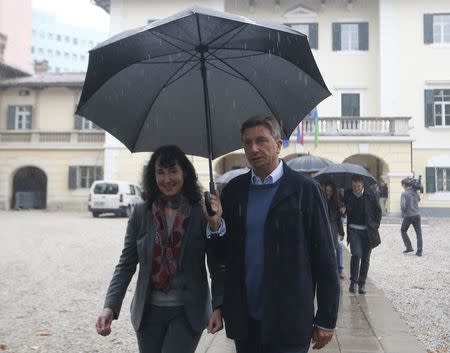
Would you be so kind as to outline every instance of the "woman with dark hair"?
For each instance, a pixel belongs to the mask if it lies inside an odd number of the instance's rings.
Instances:
[[[147,201],[136,206],[129,220],[123,250],[108,290],[103,310],[96,323],[97,333],[105,336],[110,333],[112,320],[118,318],[124,295],[139,263],[139,272],[135,293],[131,306],[131,321],[136,332],[140,353],[163,353],[194,352],[205,326],[212,334],[222,329],[222,315],[221,310],[223,290],[223,266],[213,262],[214,257],[210,255],[215,242],[206,239],[206,223],[200,202],[201,198],[201,191],[193,165],[177,146],[162,146],[155,151],[145,169],[143,181]],[[212,281],[212,302],[208,285],[204,254],[207,254],[208,266]]]
[[[323,186],[327,201],[330,220],[330,223],[334,237],[333,239],[336,250],[336,254],[337,258],[339,274],[341,279],[346,278],[343,274],[343,240],[345,235],[342,222],[342,215],[346,212],[340,200],[340,196],[336,186],[332,181],[326,181]]]

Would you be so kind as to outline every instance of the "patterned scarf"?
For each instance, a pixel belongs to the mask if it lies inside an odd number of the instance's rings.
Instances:
[[[162,291],[166,293],[170,290],[170,279],[177,273],[177,262],[180,255],[182,239],[188,223],[191,207],[187,199],[181,195],[167,200],[155,201],[152,206],[152,212],[156,231],[155,240],[153,247],[152,280],[153,289]],[[174,219],[172,229],[168,229],[167,221],[164,212],[165,206],[175,210]]]

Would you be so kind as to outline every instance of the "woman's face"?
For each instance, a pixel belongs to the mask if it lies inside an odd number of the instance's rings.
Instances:
[[[325,188],[325,194],[328,200],[330,200],[333,195],[333,191],[331,186],[327,185]]]
[[[177,195],[181,193],[183,188],[184,178],[183,172],[177,161],[174,165],[167,168],[161,166],[158,159],[156,163],[155,170],[156,182],[159,189],[164,195],[168,197],[172,197]]]

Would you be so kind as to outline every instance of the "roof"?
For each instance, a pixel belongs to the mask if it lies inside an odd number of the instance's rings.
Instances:
[[[0,80],[0,88],[21,87],[35,88],[52,87],[65,87],[82,88],[85,78],[85,73],[46,73],[38,75],[25,77],[12,78],[3,80]]]
[[[91,4],[92,3],[97,6],[101,8],[106,12],[109,14],[110,12],[110,0],[91,0]]]
[[[0,62],[0,80],[3,78],[10,78],[17,77],[30,76],[30,74],[26,72],[2,62]]]

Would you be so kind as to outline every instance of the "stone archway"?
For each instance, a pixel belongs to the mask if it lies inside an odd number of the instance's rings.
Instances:
[[[389,172],[389,167],[387,163],[382,159],[376,156],[368,154],[356,154],[346,158],[342,163],[351,163],[358,164],[362,166],[368,170],[375,178],[378,182],[381,179],[386,179]]]
[[[233,169],[248,167],[248,163],[246,159],[245,154],[241,153],[231,153],[220,158],[215,161],[214,166],[214,170],[216,174],[220,175],[224,173]]]
[[[13,191],[11,203],[11,209],[46,209],[47,193],[47,177],[44,171],[36,167],[28,166],[18,169],[15,173],[13,179]]]

